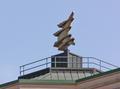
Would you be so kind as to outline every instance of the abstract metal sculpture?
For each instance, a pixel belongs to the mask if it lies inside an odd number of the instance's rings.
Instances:
[[[71,24],[74,19],[73,17],[74,13],[72,12],[69,17],[68,19],[57,25],[60,29],[61,28],[60,30],[53,34],[54,36],[58,37],[56,42],[54,43],[54,47],[57,47],[58,49],[59,50],[64,51],[68,49],[68,48],[71,44],[74,45],[75,45],[74,40],[75,39],[70,36],[72,35],[67,33],[69,32],[71,28]]]

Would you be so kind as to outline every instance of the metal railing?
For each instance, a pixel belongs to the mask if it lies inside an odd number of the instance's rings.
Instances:
[[[68,60],[70,59],[74,60],[74,59],[73,57],[63,56],[56,56],[55,58],[55,56],[53,57],[49,57],[35,61],[24,65],[20,66],[20,76],[34,72],[40,70],[47,68],[53,68],[52,64],[55,64],[54,68],[58,67],[55,65],[60,64],[61,64],[65,65],[63,64],[72,65],[77,65],[75,66],[77,67],[70,66],[70,68],[76,68],[80,69],[81,68],[95,68],[100,71],[106,71],[118,68],[119,67],[112,64],[101,60],[94,57],[76,57],[76,59],[78,59],[75,63],[74,61],[68,62],[70,61],[65,62],[67,61],[56,61],[56,59],[58,58],[63,59],[63,58],[67,58]],[[80,59],[82,59],[82,61],[80,62],[76,62],[79,61]],[[55,60],[55,61],[52,61],[52,58],[54,58]],[[77,66],[78,65],[83,65],[81,66]],[[68,65],[67,67],[69,67]]]

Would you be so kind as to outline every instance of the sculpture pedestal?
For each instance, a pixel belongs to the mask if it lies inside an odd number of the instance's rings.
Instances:
[[[52,61],[51,66],[53,68],[82,68],[82,57],[79,56],[70,52],[68,49],[67,51],[65,51],[62,53],[55,55],[51,57],[51,63]]]

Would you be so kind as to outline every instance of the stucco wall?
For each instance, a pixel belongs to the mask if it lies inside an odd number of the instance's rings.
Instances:
[[[120,73],[114,73],[112,74],[111,74],[103,76],[96,78],[91,79],[78,83],[78,85],[79,89],[117,89],[118,86],[119,87],[120,87]],[[119,88],[118,89],[120,89],[120,88]]]
[[[21,84],[20,89],[77,89],[77,86],[75,85],[22,85]]]

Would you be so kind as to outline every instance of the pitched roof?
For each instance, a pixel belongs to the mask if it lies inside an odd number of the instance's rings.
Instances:
[[[18,83],[23,84],[30,84],[28,83],[32,84],[30,83],[35,84],[76,84],[76,83],[91,79],[99,77],[106,75],[108,75],[114,73],[120,73],[120,68],[116,68],[118,69],[115,69],[105,72],[91,76],[80,79],[74,81],[70,80],[38,80],[24,79],[20,79],[16,80],[6,83],[0,85],[0,88],[4,87]]]

